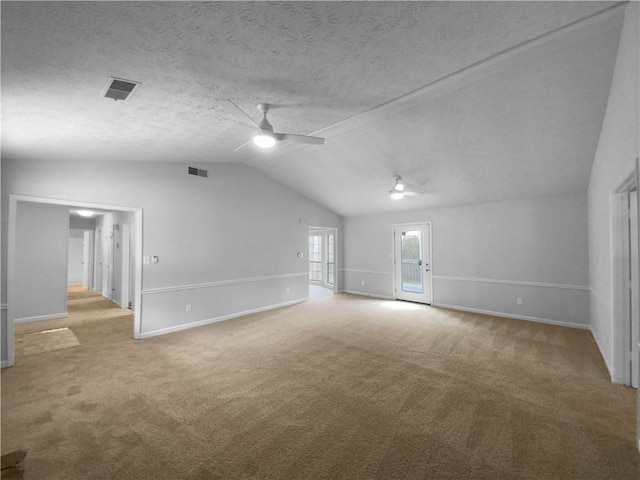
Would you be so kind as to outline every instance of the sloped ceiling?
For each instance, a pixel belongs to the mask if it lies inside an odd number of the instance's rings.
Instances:
[[[586,190],[614,67],[624,5],[608,2],[2,2],[2,157],[80,159],[88,161],[162,161],[205,166],[212,162],[244,162],[345,216],[397,210],[481,202]],[[286,145],[270,152],[234,148],[246,142],[253,130],[239,119],[226,99],[231,99],[259,121],[255,105],[264,101],[275,105],[268,117],[277,131],[303,134],[316,133],[327,138],[324,146]],[[99,97],[110,75],[142,83],[130,102],[117,102]],[[393,201],[386,195],[396,174],[423,195]]]

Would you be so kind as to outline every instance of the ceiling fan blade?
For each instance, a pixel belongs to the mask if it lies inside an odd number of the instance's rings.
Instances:
[[[234,108],[230,110],[234,113],[240,122],[245,123],[249,120],[252,126],[256,126],[257,128],[261,128],[259,124],[247,113],[237,105],[231,100],[227,98],[227,102],[229,102]]]
[[[246,142],[233,149],[233,152],[235,152],[252,143],[252,140],[250,140]]]
[[[293,143],[300,143],[307,144],[322,145],[326,139],[320,137],[292,134],[287,134],[277,133],[273,135],[279,140],[282,141],[287,141]]]
[[[405,195],[414,196],[422,195],[422,193],[418,192],[406,191],[401,192]]]

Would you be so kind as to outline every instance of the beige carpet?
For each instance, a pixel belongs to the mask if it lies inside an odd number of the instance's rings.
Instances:
[[[571,479],[640,479],[640,455],[635,451],[636,391],[611,383],[590,333],[586,331],[437,309],[426,306],[341,295],[146,340],[133,341],[131,319],[113,317],[69,325],[80,345],[23,357],[2,373],[2,453],[26,449],[25,479]]]

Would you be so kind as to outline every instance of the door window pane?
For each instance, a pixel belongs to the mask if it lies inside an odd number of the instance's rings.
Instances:
[[[309,235],[309,281],[322,281],[322,237],[318,235]]]
[[[419,229],[415,231],[404,231],[401,235],[401,268],[402,290],[406,292],[417,293],[423,293],[422,268],[422,233]]]
[[[327,242],[326,275],[326,283],[333,285],[334,283],[334,237],[333,233],[326,236]]]

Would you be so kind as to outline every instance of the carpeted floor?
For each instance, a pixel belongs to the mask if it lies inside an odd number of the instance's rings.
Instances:
[[[640,455],[635,451],[636,391],[630,388],[611,384],[591,334],[586,331],[431,308],[427,306],[344,295],[336,296],[145,340],[131,341],[132,319],[107,312],[106,320],[79,321],[68,326],[80,345],[16,358],[16,366],[2,372],[2,453],[26,449],[25,479],[608,479],[640,479]]]

